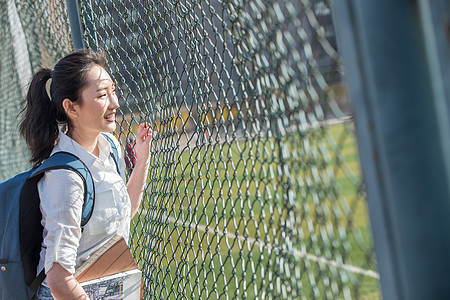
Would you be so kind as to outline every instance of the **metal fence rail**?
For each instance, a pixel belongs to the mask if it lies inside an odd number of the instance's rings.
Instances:
[[[307,0],[140,1],[80,0],[79,5],[85,47],[105,50],[109,56],[110,72],[119,90],[121,106],[116,134],[126,147],[141,121],[149,122],[157,134],[152,143],[152,156],[147,186],[141,209],[132,222],[132,251],[143,273],[145,281],[145,298],[196,299],[260,298],[277,299],[345,299],[380,298],[373,248],[354,134],[352,115],[343,82],[328,2]],[[25,153],[20,166],[13,161],[18,157],[3,146],[10,136],[19,141],[13,120],[4,118],[7,104],[18,113],[22,96],[20,89],[20,60],[29,60],[29,75],[41,64],[51,64],[72,48],[65,1],[9,1],[3,6],[14,7],[18,13],[26,43],[16,59],[13,45],[19,42],[8,22],[11,18],[7,9],[0,10],[2,24],[11,29],[0,34],[4,53],[11,53],[8,59],[2,56],[1,84],[16,92],[13,96],[0,89],[0,146],[0,176],[5,178],[27,166]]]

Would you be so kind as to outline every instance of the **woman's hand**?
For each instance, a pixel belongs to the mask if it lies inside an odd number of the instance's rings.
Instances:
[[[141,200],[144,190],[146,182],[150,160],[150,143],[152,139],[152,130],[147,123],[144,123],[139,125],[138,131],[136,137],[136,143],[134,149],[135,154],[136,158],[136,164],[132,172],[127,184],[127,190],[130,198],[131,204],[131,218],[135,215],[139,208]]]
[[[141,123],[138,128],[138,131],[136,137],[136,143],[134,148],[134,152],[137,160],[136,164],[143,166],[148,167],[150,160],[150,143],[152,139],[152,128],[146,123]]]
[[[46,275],[48,284],[50,288],[51,292],[55,299],[66,299],[87,300],[89,299],[87,295],[81,286],[71,273],[70,273],[58,263],[54,263],[52,268],[48,271]]]

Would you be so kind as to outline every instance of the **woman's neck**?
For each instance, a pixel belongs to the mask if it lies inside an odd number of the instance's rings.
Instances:
[[[92,134],[82,133],[78,130],[75,128],[69,128],[66,134],[68,136],[88,151],[97,157],[99,156],[98,139],[99,134]]]

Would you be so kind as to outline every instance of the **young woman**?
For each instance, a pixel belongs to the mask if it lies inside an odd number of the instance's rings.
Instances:
[[[20,126],[20,130],[26,141],[31,152],[31,163],[38,165],[55,152],[64,151],[74,154],[84,162],[92,174],[95,187],[95,204],[91,218],[82,231],[80,225],[84,190],[81,177],[69,170],[55,170],[47,172],[37,185],[41,201],[42,223],[44,227],[43,242],[37,275],[45,268],[46,278],[39,289],[37,299],[68,299],[88,299],[84,290],[72,275],[79,266],[114,235],[119,234],[128,240],[130,221],[138,209],[142,197],[149,164],[149,150],[152,132],[147,124],[140,124],[136,137],[135,154],[137,162],[127,184],[117,172],[114,160],[110,155],[111,147],[108,141],[101,133],[107,133],[120,150],[118,142],[111,133],[116,129],[115,114],[119,106],[114,83],[105,69],[106,58],[103,53],[86,50],[72,53],[60,60],[53,69],[43,68],[35,74],[31,82],[26,99],[25,116]],[[120,151],[121,171],[125,168],[122,151]]]

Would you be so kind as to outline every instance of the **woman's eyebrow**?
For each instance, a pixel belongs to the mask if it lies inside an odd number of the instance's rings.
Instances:
[[[109,85],[110,84],[103,86],[99,87],[96,91],[97,92],[104,90],[110,87],[114,89],[115,88],[115,84],[111,84]]]

